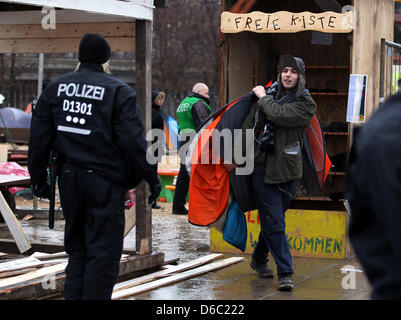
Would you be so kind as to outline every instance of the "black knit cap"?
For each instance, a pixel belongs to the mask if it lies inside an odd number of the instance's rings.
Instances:
[[[298,71],[298,73],[305,74],[305,66],[304,62],[301,58],[295,57],[291,55],[282,55],[279,62],[280,74],[284,68],[288,66]]]
[[[155,101],[160,92],[157,90],[152,90],[152,103],[155,103]]]
[[[111,56],[111,50],[110,46],[104,37],[98,34],[91,33],[93,34],[85,34],[82,38],[80,42],[79,49],[79,61],[82,63],[91,63],[102,64],[109,60]]]

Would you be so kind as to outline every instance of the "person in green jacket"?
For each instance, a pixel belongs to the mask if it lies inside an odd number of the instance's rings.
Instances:
[[[185,164],[185,159],[186,153],[182,147],[195,136],[196,132],[200,129],[202,123],[210,115],[212,110],[210,106],[209,95],[209,89],[207,85],[203,83],[196,83],[183,101],[179,105],[177,109],[177,119],[179,126],[179,132],[180,140],[179,144],[180,166],[180,170],[177,178],[173,201],[172,212],[174,214],[188,214],[188,210],[185,208],[186,200],[189,188],[189,176]]]
[[[254,170],[251,176],[253,191],[256,198],[260,221],[261,229],[258,242],[254,249],[250,265],[261,277],[273,277],[273,272],[267,266],[269,251],[275,260],[277,266],[278,282],[278,290],[292,290],[294,286],[292,280],[293,268],[291,255],[285,232],[285,214],[295,190],[296,181],[302,177],[302,155],[301,151],[305,132],[313,116],[317,110],[315,103],[305,86],[305,66],[302,59],[288,55],[280,57],[278,81],[267,90],[262,86],[257,86],[252,89],[258,99],[254,104],[244,122],[242,129],[254,128]]]

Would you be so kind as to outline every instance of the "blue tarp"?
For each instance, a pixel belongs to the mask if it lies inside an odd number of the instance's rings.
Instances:
[[[0,117],[0,127],[4,127],[4,125],[8,128],[30,128],[31,118],[31,114],[29,114],[19,109],[10,107],[6,107],[4,108],[0,108],[0,112],[2,119]]]

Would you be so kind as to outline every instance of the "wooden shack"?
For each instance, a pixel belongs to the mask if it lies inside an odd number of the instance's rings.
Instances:
[[[21,1],[0,1],[0,53],[73,53],[77,52],[80,39],[86,32],[103,34],[110,44],[113,52],[135,52],[135,64],[136,90],[140,109],[146,132],[151,126],[151,68],[152,24],[154,5],[154,0],[90,0],[80,1],[58,0],[25,0]],[[146,184],[142,184],[136,191],[136,248],[137,258],[136,269],[143,269],[162,264],[164,259],[164,253],[152,253],[152,228],[151,209],[147,202],[148,194]],[[11,250],[10,244],[6,241],[1,243],[1,252]],[[35,245],[35,250],[54,251],[48,246]]]
[[[379,107],[381,39],[393,41],[394,25],[394,0],[308,0],[302,1],[280,0],[263,1],[251,0],[221,0],[221,39],[220,106],[249,91],[256,85],[264,85],[277,79],[277,66],[280,55],[287,54],[302,57],[306,66],[306,86],[315,100],[325,133],[328,154],[335,166],[331,170],[321,193],[312,197],[296,199],[286,216],[289,243],[294,255],[333,258],[344,258],[350,254],[346,233],[348,215],[344,203],[343,189],[346,176],[345,171],[353,124],[346,122],[348,95],[350,74],[368,75],[365,113],[366,119]],[[217,250],[229,250],[216,233],[212,230],[211,247]],[[247,212],[249,232],[258,232],[257,217]],[[256,240],[258,235],[249,233],[248,253],[252,251],[252,239]],[[332,243],[341,244],[341,249],[333,253]],[[386,79],[384,87],[386,91],[390,90],[391,82]],[[334,240],[326,246],[319,244],[329,239]]]

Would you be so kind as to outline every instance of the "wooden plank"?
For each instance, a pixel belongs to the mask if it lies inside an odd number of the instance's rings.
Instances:
[[[14,277],[9,278],[0,280],[0,288],[2,288],[24,282],[25,281],[36,279],[46,276],[64,272],[67,262],[57,264],[53,266],[47,267],[42,268],[38,270]]]
[[[164,261],[164,253],[156,253],[154,252],[150,254],[129,256],[129,258],[123,261],[120,265],[119,275],[124,275],[135,272],[148,269],[162,266]]]
[[[91,23],[69,24],[57,23],[56,29],[45,29],[40,25],[34,25],[30,24],[22,25],[0,25],[0,39],[40,39],[77,38],[81,39],[84,34],[89,33],[97,33],[101,34],[105,37],[134,37],[135,31],[135,22],[120,22],[118,23]]]
[[[27,251],[27,254],[31,254],[36,251],[48,253],[56,253],[61,252],[65,250],[64,245],[55,243],[48,243],[36,241],[31,241],[31,250]],[[9,239],[0,238],[0,251],[12,254],[20,253],[14,241]],[[131,255],[135,255],[136,251],[131,249],[125,248],[122,252]]]
[[[44,260],[50,260],[55,259],[64,258],[68,257],[68,254],[65,252],[52,253],[52,254],[40,252],[36,252],[29,256],[43,261]]]
[[[314,13],[308,12],[293,13],[286,11],[281,11],[274,13],[265,13],[257,11],[245,14],[237,14],[225,11],[221,16],[221,31],[224,33],[236,33],[244,31],[249,31],[259,33],[291,33],[310,30],[331,33],[348,33],[352,31],[353,25],[353,14],[351,11],[342,14],[333,12]]]
[[[0,144],[0,163],[3,163],[8,162],[8,150],[9,146],[10,145],[2,143],[4,144]]]
[[[60,293],[64,290],[65,277],[66,277],[65,273],[60,273],[55,275],[52,279],[54,287],[47,286],[49,287],[44,288],[43,283],[43,278],[36,279],[28,281],[21,283],[17,286],[11,286],[4,289],[0,289],[0,300],[8,300],[37,299],[43,296],[56,293]]]
[[[26,258],[16,259],[14,260],[0,263],[0,273],[8,271],[12,271],[25,268],[28,267],[33,267],[42,266],[43,262],[38,259],[32,257],[28,257]]]
[[[28,268],[19,269],[17,270],[4,272],[0,273],[0,278],[5,278],[15,276],[26,273],[34,271],[38,270],[36,269],[38,268],[30,267],[26,267]]]
[[[117,292],[117,291],[142,284],[156,279],[170,275],[173,273],[185,271],[202,265],[223,257],[223,254],[209,254],[209,255],[190,261],[174,266],[167,266],[166,265],[167,269],[156,272],[136,278],[129,280],[124,282],[118,283],[114,286],[113,292]]]
[[[0,53],[74,53],[78,51],[80,39],[78,38],[62,38],[58,39],[10,39],[0,40]],[[113,37],[106,39],[110,45],[113,52],[134,52],[135,48],[134,41],[128,37]]]
[[[140,113],[146,133],[151,129],[151,108],[152,58],[152,23],[148,21],[136,21],[136,36],[135,38],[137,51],[136,52],[136,88],[138,100],[138,104],[141,108]],[[146,254],[152,252],[152,213],[151,206],[147,203],[149,194],[147,183],[141,183],[136,190],[136,250],[141,254]]]
[[[124,238],[130,232],[135,225],[136,223],[136,218],[135,203],[130,209],[126,210],[125,211],[125,221]]]
[[[54,288],[43,288],[42,282],[42,278],[26,281],[0,289],[0,300],[20,299],[31,299],[63,291],[64,287],[65,277],[66,277],[65,273],[59,273],[52,277]],[[140,255],[130,257],[125,260],[120,262],[120,266],[119,277],[125,277],[131,273],[157,267],[162,265],[164,260],[164,254],[160,253],[153,253],[149,255],[140,256]]]
[[[394,35],[394,1],[390,0],[375,1],[375,0],[354,0],[355,24],[355,28],[353,32],[352,59],[352,66],[351,73],[356,74],[364,74],[368,75],[365,116],[367,121],[379,106],[380,98],[380,67],[381,45],[381,37],[389,41],[393,41]],[[355,124],[351,124],[350,132],[352,132]]]
[[[43,261],[43,266],[49,266],[58,264],[66,262],[68,262],[68,258],[57,258],[59,259],[47,260]]]
[[[0,210],[6,223],[9,230],[14,239],[17,246],[21,254],[27,251],[31,248],[30,243],[26,235],[17,219],[4,198],[4,197],[0,191]]]
[[[200,275],[209,272],[220,269],[233,264],[238,263],[246,259],[242,257],[233,257],[220,261],[216,262],[190,270],[183,272],[179,274],[169,276],[165,278],[157,280],[137,286],[127,289],[118,291],[112,294],[112,299],[120,299],[124,298],[140,293],[154,289],[174,283]]]
[[[4,185],[8,186],[25,185],[30,185],[30,177],[22,176],[6,175],[0,174],[0,186]]]
[[[79,0],[21,0],[17,1],[13,0],[2,0],[8,2],[45,7],[54,7],[66,9],[71,9],[95,13],[101,14],[105,14],[128,17],[138,19],[142,19],[151,21],[153,17],[153,5],[150,5],[149,0],[132,0],[128,2],[123,1],[97,0],[87,0],[83,1]]]
[[[108,15],[102,15],[90,13],[82,11],[74,10],[56,10],[56,24],[65,23],[69,23],[73,24],[82,23],[96,23],[100,22],[104,23],[111,22],[132,22],[132,19],[123,17]],[[6,25],[33,24],[42,25],[42,21],[46,14],[44,14],[39,10],[31,10],[29,11],[13,11],[11,15],[10,12],[0,12],[0,25]]]

